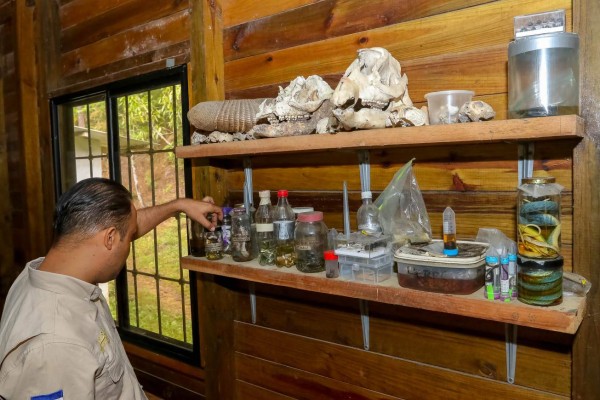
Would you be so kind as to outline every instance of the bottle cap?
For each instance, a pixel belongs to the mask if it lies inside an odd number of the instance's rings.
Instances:
[[[302,213],[298,215],[298,222],[313,222],[322,221],[323,219],[323,213],[319,211],[316,211],[312,212]]]
[[[264,191],[259,191],[259,198],[270,198],[270,190],[262,190]]]
[[[372,200],[372,192],[370,191],[364,191],[362,192],[361,193],[361,199],[371,198]]]
[[[222,211],[224,216],[229,214],[232,210],[232,207],[222,207]]]
[[[335,254],[334,250],[327,250],[325,251],[324,252],[324,260],[338,260],[338,256]]]
[[[454,256],[458,255],[458,249],[443,249],[443,254],[449,256]]]
[[[279,197],[287,197],[288,195],[288,191],[286,190],[278,190],[277,195]]]

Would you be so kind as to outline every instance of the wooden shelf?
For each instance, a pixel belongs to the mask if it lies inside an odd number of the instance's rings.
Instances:
[[[502,120],[474,123],[443,125],[435,125],[405,128],[394,128],[343,132],[336,134],[309,135],[263,139],[247,141],[184,146],[176,147],[176,156],[180,158],[234,158],[243,156],[311,152],[348,149],[375,149],[385,147],[411,147],[450,144],[463,144],[507,142],[526,142],[565,139],[576,139],[583,136],[583,120],[575,115],[523,119]]]
[[[368,284],[359,282],[325,278],[325,272],[313,274],[300,273],[296,268],[279,268],[272,266],[260,266],[257,261],[242,263],[233,262],[229,256],[217,262],[191,256],[181,258],[182,267],[193,271],[261,283],[359,299],[409,307],[506,323],[534,328],[571,334],[576,332],[584,316],[586,301],[584,297],[564,297],[561,305],[549,307],[538,307],[527,305],[516,300],[509,303],[485,300],[483,296],[483,288],[471,295],[453,295],[432,293],[404,288],[399,285],[395,274],[389,279],[379,284]]]

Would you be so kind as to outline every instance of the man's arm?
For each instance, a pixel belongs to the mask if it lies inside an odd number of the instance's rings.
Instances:
[[[178,199],[159,205],[138,210],[137,215],[137,231],[134,240],[142,236],[170,217],[174,216],[180,212],[184,212],[189,217],[197,221],[208,229],[213,230],[216,225],[216,221],[209,222],[205,215],[212,213],[217,214],[220,221],[223,217],[221,208],[213,204],[211,198],[207,197],[201,201],[185,198]]]

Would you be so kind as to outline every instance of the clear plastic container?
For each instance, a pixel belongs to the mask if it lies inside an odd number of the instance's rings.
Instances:
[[[257,236],[257,240],[259,249],[259,265],[274,265],[275,263],[276,243],[274,235],[274,229],[272,215],[272,206],[270,200],[270,190],[259,191],[260,204],[255,214],[255,220]]]
[[[448,91],[443,91],[427,93],[425,97],[428,103],[428,107],[429,121],[431,125],[440,124],[449,124],[458,122],[458,114],[461,107],[464,104],[471,101],[474,94],[474,91],[460,90],[446,90]]]
[[[339,248],[334,252],[337,254],[340,268],[340,277],[343,279],[371,283],[380,283],[390,278],[392,273],[394,260],[388,248],[381,247],[367,253],[357,252],[347,248]]]
[[[298,218],[298,222],[295,229],[294,237],[296,260],[296,266],[299,271],[307,273],[311,273],[320,272],[325,270],[324,252],[327,245],[327,228],[323,221],[323,213],[317,211],[313,212],[299,214]]]
[[[517,232],[518,254],[529,258],[548,259],[557,258],[560,252],[561,236],[561,192],[563,187],[555,182],[555,177],[537,177],[535,178],[524,178],[518,191],[517,200]]]
[[[578,114],[579,110],[579,38],[576,33],[560,32],[541,34],[518,39],[510,43],[508,49],[508,118],[521,118],[560,115]]]
[[[415,251],[404,252],[397,250],[395,256],[398,268],[398,281],[401,286],[425,291],[450,294],[471,294],[484,286],[485,278],[485,254],[489,244],[466,241],[457,241],[459,251],[457,256],[449,257],[441,257],[442,251],[441,249],[438,256],[433,256],[426,252],[420,254]],[[433,240],[434,245],[443,248],[443,244],[438,240]]]

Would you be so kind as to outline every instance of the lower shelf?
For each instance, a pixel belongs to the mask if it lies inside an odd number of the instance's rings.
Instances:
[[[235,262],[229,256],[217,262],[191,256],[181,258],[181,267],[197,272],[286,287],[365,300],[440,312],[558,332],[574,334],[583,320],[586,304],[585,297],[564,297],[561,305],[548,307],[530,306],[515,300],[508,303],[485,300],[483,294],[483,288],[470,295],[455,295],[432,293],[404,288],[399,285],[395,273],[390,279],[378,284],[369,284],[360,282],[326,278],[324,272],[312,274],[301,273],[295,268],[279,268],[272,266],[262,266],[256,261],[241,263]]]

